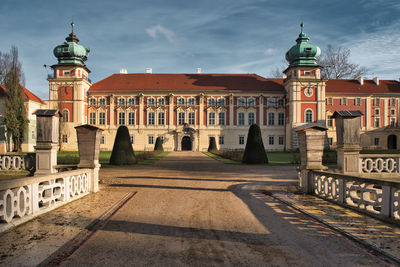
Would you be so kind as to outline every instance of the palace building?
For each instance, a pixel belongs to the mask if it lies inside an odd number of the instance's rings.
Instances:
[[[332,116],[335,110],[358,110],[363,113],[362,124],[362,146],[372,148],[399,148],[397,140],[400,135],[398,126],[400,93],[400,82],[393,80],[366,80],[362,78],[355,80],[321,79],[321,67],[316,63],[321,51],[319,47],[310,43],[307,35],[301,30],[294,46],[285,54],[289,65],[284,72],[287,78],[277,79],[265,78],[255,74],[221,74],[203,73],[199,70],[193,74],[157,74],[148,69],[143,73],[128,74],[125,70],[92,84],[88,78],[90,71],[85,64],[90,50],[78,44],[79,41],[72,29],[71,33],[64,42],[53,50],[59,62],[52,67],[55,73],[48,78],[50,91],[49,108],[58,108],[63,114],[61,126],[62,150],[77,150],[75,130],[75,126],[88,123],[104,130],[101,142],[101,150],[111,150],[118,127],[123,124],[128,127],[132,144],[135,150],[152,150],[157,137],[162,137],[165,150],[184,150],[203,151],[207,150],[210,137],[215,137],[219,149],[244,149],[249,127],[253,122],[260,126],[265,148],[270,151],[296,150],[298,146],[295,129],[301,125],[313,123],[328,127],[326,142],[327,146],[336,147],[335,126]]]

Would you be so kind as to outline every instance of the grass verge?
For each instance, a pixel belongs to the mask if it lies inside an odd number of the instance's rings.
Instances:
[[[138,162],[139,165],[149,165],[153,164],[157,161],[164,157],[165,156],[169,154],[169,152],[165,151],[163,152],[162,152],[149,158],[143,160]]]
[[[212,153],[210,152],[204,152],[202,153],[214,159],[226,164],[241,164],[241,162],[236,161],[226,158],[220,156]]]

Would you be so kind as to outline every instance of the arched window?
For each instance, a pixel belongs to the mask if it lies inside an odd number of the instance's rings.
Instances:
[[[255,106],[255,99],[253,98],[249,98],[247,101],[247,105],[250,106]]]
[[[245,106],[245,102],[246,102],[244,98],[239,98],[238,101],[238,106]]]
[[[208,106],[215,106],[215,98],[209,98],[208,101]]]
[[[188,105],[195,105],[195,98],[192,97],[188,99]]]
[[[128,105],[135,105],[135,99],[131,97],[128,99]]]
[[[305,122],[309,123],[313,122],[313,111],[311,109],[307,109],[305,112]]]
[[[62,118],[63,122],[69,122],[69,111],[67,110],[63,110],[62,113]]]
[[[118,99],[118,105],[125,105],[125,98],[122,98],[122,97]]]
[[[155,101],[153,97],[151,97],[147,99],[147,103],[150,107],[151,106],[155,104]]]
[[[219,98],[217,102],[218,106],[225,106],[225,99],[223,98]]]
[[[96,105],[96,99],[95,98],[91,98],[90,101],[90,105]]]
[[[158,100],[158,105],[161,106],[165,105],[165,99],[163,97],[159,97]]]
[[[104,98],[100,98],[99,100],[99,104],[102,105],[106,105],[106,99]]]
[[[178,97],[177,104],[180,105],[185,105],[185,99],[181,97],[179,99]]]

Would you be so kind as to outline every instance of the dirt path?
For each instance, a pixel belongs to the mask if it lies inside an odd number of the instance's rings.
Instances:
[[[381,259],[370,254],[353,242],[332,231],[262,192],[287,186],[297,181],[294,167],[224,165],[200,153],[186,152],[173,152],[153,166],[145,166],[133,169],[101,169],[101,177],[108,186],[122,192],[136,192],[136,194],[122,206],[91,236],[86,241],[64,264],[68,266],[85,265],[145,265],[180,266],[184,265],[199,266],[233,265],[260,266],[373,266],[386,265]]]

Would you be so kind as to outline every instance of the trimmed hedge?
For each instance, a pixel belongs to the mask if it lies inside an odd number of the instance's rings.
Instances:
[[[215,137],[210,137],[209,142],[208,152],[210,152],[216,150],[217,150]]]
[[[259,126],[256,124],[252,124],[249,129],[248,136],[245,149],[243,156],[242,162],[248,164],[253,164],[268,163],[268,160],[265,149],[263,144],[261,132]]]
[[[156,140],[155,144],[154,151],[160,151],[160,152],[164,151],[161,137],[157,137]]]
[[[130,137],[128,128],[125,126],[120,126],[118,129],[115,139],[112,152],[110,159],[110,164],[113,165],[129,165],[137,163],[132,146],[130,142]]]

